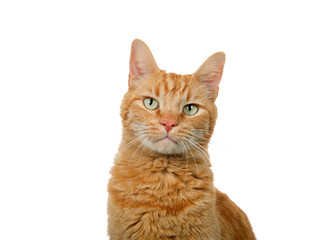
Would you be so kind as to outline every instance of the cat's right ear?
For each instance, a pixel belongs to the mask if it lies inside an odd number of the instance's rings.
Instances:
[[[131,49],[130,62],[130,68],[129,79],[128,81],[129,87],[136,87],[138,83],[136,82],[147,75],[160,71],[150,50],[146,44],[141,40],[137,39],[135,39],[132,43]]]

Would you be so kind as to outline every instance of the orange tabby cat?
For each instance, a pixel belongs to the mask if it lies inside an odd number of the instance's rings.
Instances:
[[[246,215],[227,196],[216,189],[213,184],[213,174],[210,168],[209,155],[207,150],[209,141],[215,126],[217,115],[217,109],[214,103],[218,93],[218,88],[222,75],[225,59],[224,53],[218,52],[209,57],[193,75],[180,75],[173,73],[168,73],[159,69],[147,45],[140,40],[134,40],[132,44],[130,63],[129,88],[123,99],[121,107],[121,113],[123,128],[123,137],[111,172],[112,176],[108,186],[109,197],[108,202],[108,232],[111,240],[121,240],[125,239],[144,240],[168,239],[183,240],[251,240],[255,239],[251,226]]]

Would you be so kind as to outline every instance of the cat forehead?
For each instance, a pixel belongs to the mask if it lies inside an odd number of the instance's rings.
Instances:
[[[166,73],[162,71],[160,73],[153,76],[152,81],[152,86],[156,89],[153,89],[157,92],[161,92],[166,93],[170,92],[183,93],[187,90],[188,86],[188,82],[189,84],[192,82],[191,75],[181,75],[173,73]]]
[[[193,75],[181,75],[173,73],[166,73],[162,70],[161,72],[153,75],[146,81],[142,88],[143,92],[150,93],[150,95],[160,97],[168,97],[173,99],[180,98],[189,100],[196,97],[201,97],[205,92],[200,83],[191,76]]]

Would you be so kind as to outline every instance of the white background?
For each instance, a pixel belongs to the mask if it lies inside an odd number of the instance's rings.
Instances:
[[[193,73],[211,53],[225,51],[227,59],[217,102],[219,117],[210,150],[216,186],[231,197],[248,215],[259,240],[336,239],[335,172],[336,148],[336,38],[335,33],[336,13],[331,1],[178,1],[24,1],[0,1],[0,230],[0,240],[28,239],[43,240],[106,239],[106,188],[110,168],[119,143],[121,131],[119,108],[122,97],[127,90],[128,64],[131,41],[139,37],[149,45],[160,67],[170,72]]]

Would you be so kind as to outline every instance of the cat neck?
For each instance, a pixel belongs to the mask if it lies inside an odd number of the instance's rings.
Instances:
[[[197,201],[202,198],[205,199],[213,199],[215,192],[213,181],[213,174],[210,168],[210,164],[196,152],[177,155],[166,155],[153,152],[147,149],[137,150],[140,146],[130,146],[124,152],[121,144],[119,153],[115,159],[114,165],[111,170],[112,177],[109,183],[109,189],[114,193],[115,203],[124,208],[133,208],[137,206],[139,210],[141,207],[148,208],[162,209],[166,212],[174,213]]]
[[[136,144],[129,146],[126,144],[121,144],[119,152],[115,158],[115,164],[117,168],[131,178],[141,173],[155,174],[156,173],[167,174],[167,176],[171,174],[178,178],[182,179],[182,180],[189,176],[189,177],[213,181],[213,175],[210,168],[211,166],[209,159],[209,155],[205,146],[204,149],[190,149],[182,154],[163,154],[152,151],[146,148],[141,148],[141,146]]]

